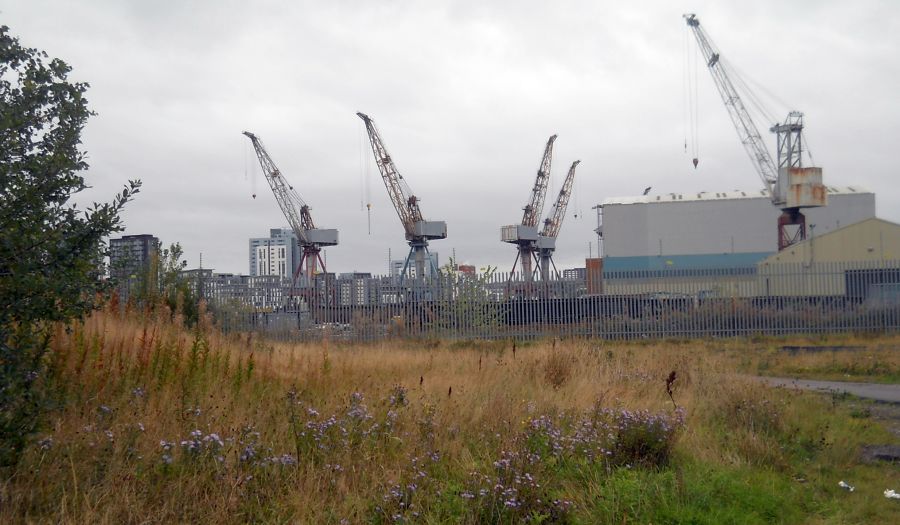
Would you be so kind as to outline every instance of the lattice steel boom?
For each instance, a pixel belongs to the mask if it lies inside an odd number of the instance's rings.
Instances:
[[[524,226],[536,227],[542,212],[549,181],[551,167],[553,146],[558,135],[553,134],[548,140],[546,144],[540,167],[537,173],[533,189],[528,203],[525,207],[521,224]]]
[[[412,194],[402,176],[397,169],[382,140],[379,132],[373,120],[359,111],[357,115],[364,121],[376,162],[391,201],[397,212],[405,231],[407,239],[411,239],[415,234],[414,227],[415,223],[424,220],[416,196]]]
[[[776,165],[767,149],[757,128],[745,106],[739,94],[729,77],[720,60],[720,54],[700,25],[699,19],[693,14],[685,14],[684,18],[696,37],[697,43],[737,132],[740,140],[760,177],[775,204],[783,202],[782,196],[776,195],[777,191],[775,186],[778,175]]]
[[[261,141],[256,135],[247,131],[242,132],[251,140],[263,172],[279,206],[297,237],[301,250],[301,259],[294,270],[294,278],[295,282],[302,269],[305,261],[306,265],[307,286],[317,273],[317,262],[321,264],[324,272],[325,265],[319,254],[322,246],[333,246],[338,244],[338,231],[333,229],[320,229],[316,227],[310,212],[311,208],[306,204],[293,187],[286,180],[266,150]]]
[[[250,138],[266,179],[275,197],[278,204],[301,243],[308,242],[306,231],[316,228],[309,212],[309,207],[302,199],[292,186],[288,184],[266,150],[261,141],[256,135],[245,130],[243,134]]]
[[[425,276],[425,259],[428,254],[428,239],[443,239],[447,237],[446,223],[442,221],[427,221],[423,218],[418,199],[411,191],[394,164],[372,119],[359,111],[357,115],[364,121],[375,159],[390,199],[401,221],[410,249],[401,275],[405,277],[410,261],[414,261],[417,280]],[[439,272],[431,257],[427,256],[432,275],[437,275]]]
[[[544,228],[540,234],[545,237],[556,238],[561,228],[573,187],[575,171],[581,160],[575,160],[570,168],[549,216],[544,220]]]

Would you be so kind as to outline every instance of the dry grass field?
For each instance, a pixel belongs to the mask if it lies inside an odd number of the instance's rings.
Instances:
[[[900,489],[897,465],[863,463],[858,452],[863,445],[900,443],[883,425],[838,399],[765,387],[747,376],[753,374],[866,377],[895,382],[900,369],[894,337],[726,340],[613,343],[586,340],[522,342],[387,341],[366,345],[272,343],[245,335],[223,336],[205,323],[188,330],[164,313],[138,315],[101,311],[82,324],[57,329],[46,382],[56,404],[13,475],[0,486],[0,521],[82,523],[712,523],[896,523],[900,502],[883,497],[884,489]],[[864,346],[850,351],[788,353],[781,346]],[[842,479],[856,488],[852,493],[837,486]]]

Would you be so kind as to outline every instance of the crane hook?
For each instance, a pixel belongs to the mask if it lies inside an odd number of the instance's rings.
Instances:
[[[699,159],[697,158],[693,158],[693,162],[692,160],[695,169],[697,168],[699,161]]]
[[[254,199],[256,198],[256,194],[254,192],[252,195],[253,200]]]

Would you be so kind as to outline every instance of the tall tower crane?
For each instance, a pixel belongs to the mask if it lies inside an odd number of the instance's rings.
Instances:
[[[537,246],[540,260],[541,278],[546,282],[549,278],[549,271],[551,263],[555,267],[552,258],[555,249],[556,239],[561,229],[567,207],[572,191],[576,168],[581,161],[576,159],[571,166],[550,214],[544,221],[544,226],[537,240]]]
[[[803,124],[803,114],[795,111],[790,112],[785,122],[773,125],[769,130],[777,135],[778,161],[774,162],[738,92],[728,75],[720,59],[720,54],[707,35],[695,14],[685,14],[684,18],[695,36],[701,53],[704,58],[740,139],[774,204],[783,211],[778,220],[778,251],[806,238],[806,222],[801,209],[827,205],[827,193],[822,181],[822,168],[802,166],[803,143],[802,136]]]
[[[533,277],[532,261],[538,262],[537,257],[537,246],[538,236],[537,225],[543,209],[545,197],[549,181],[552,158],[553,146],[558,135],[553,134],[547,141],[540,166],[534,184],[529,201],[524,208],[523,216],[520,224],[501,227],[501,241],[517,245],[517,255],[511,272],[515,272],[516,266],[520,264],[522,275],[526,281],[531,281]]]
[[[410,251],[405,261],[401,279],[406,275],[410,262],[414,262],[417,280],[425,276],[425,261],[426,255],[434,276],[439,272],[428,252],[428,240],[447,238],[447,227],[445,221],[426,221],[423,217],[419,204],[419,200],[411,191],[402,175],[398,171],[382,140],[373,120],[365,114],[358,112],[357,115],[364,121],[374,156],[389,196],[397,212],[404,229],[406,239],[410,247]]]
[[[325,264],[320,255],[321,248],[327,246],[333,246],[338,244],[338,231],[334,229],[317,229],[310,213],[310,208],[289,183],[285,179],[257,136],[249,131],[242,132],[251,140],[260,163],[262,170],[278,204],[296,236],[301,250],[301,257],[294,271],[293,279],[295,283],[301,272],[306,276],[304,285],[311,286],[318,271],[316,262],[321,263],[322,272],[326,271]]]

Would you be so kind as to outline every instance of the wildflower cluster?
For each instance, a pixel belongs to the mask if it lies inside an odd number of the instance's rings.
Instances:
[[[649,466],[661,466],[667,463],[678,431],[684,426],[684,409],[678,408],[673,415],[649,413],[649,411],[603,410],[600,415],[606,419],[615,431],[615,439],[609,446],[614,464],[621,464]]]
[[[428,493],[435,491],[435,482],[437,477],[431,472],[440,461],[440,454],[436,452],[431,452],[423,457],[415,456],[410,459],[410,463],[398,482],[390,484],[382,498],[381,504],[376,507],[375,512],[392,523],[417,522],[423,511],[422,503],[429,500]]]
[[[53,440],[52,436],[47,436],[47,437],[40,439],[37,443],[40,450],[45,451],[52,449],[53,445]]]
[[[492,465],[493,469],[490,474],[473,473],[471,487],[459,494],[463,499],[471,502],[482,521],[496,521],[499,515],[501,522],[562,521],[573,505],[569,501],[552,497],[549,488],[540,483],[539,478],[543,478],[548,466],[540,455],[523,450],[503,450],[500,456]]]
[[[358,422],[363,422],[372,419],[372,417],[363,401],[364,397],[362,393],[358,392],[354,392],[351,396],[350,401],[350,407],[347,412],[347,417],[351,420]]]
[[[169,465],[173,462],[173,456],[175,444],[164,440],[160,440],[159,444],[161,448],[163,453],[161,457],[162,464]]]
[[[216,433],[205,434],[198,429],[193,431],[189,434],[189,438],[181,441],[180,446],[185,457],[198,457],[206,455],[214,457],[219,462],[224,462],[224,457],[220,453],[225,444],[221,437]]]
[[[392,389],[388,399],[388,402],[391,407],[403,407],[407,406],[409,402],[407,389],[401,385],[395,385]]]
[[[469,487],[459,495],[470,502],[485,521],[496,521],[496,516],[502,516],[501,521],[563,520],[572,507],[571,501],[554,497],[555,488],[545,486],[541,480],[554,480],[554,470],[568,465],[599,465],[605,469],[636,466],[656,467],[667,463],[678,430],[684,425],[684,412],[678,409],[672,414],[657,414],[646,411],[633,411],[598,407],[581,414],[535,415],[525,421],[521,432],[515,436],[511,447],[501,451],[499,458],[492,462],[490,474],[474,472]]]
[[[288,399],[292,406],[292,424],[297,452],[303,454],[308,454],[317,461],[323,461],[330,453],[368,445],[374,446],[379,439],[393,436],[399,415],[392,407],[380,420],[373,415],[365,403],[363,393],[355,392],[350,397],[346,411],[325,417],[314,407],[305,405],[294,396],[289,395]],[[392,397],[388,402],[398,408],[403,405],[399,397]],[[400,396],[399,392],[396,388],[391,396]]]
[[[684,409],[678,409],[672,414],[614,409],[597,406],[592,410],[577,417],[564,415],[553,416],[543,415],[532,418],[526,422],[523,438],[527,451],[552,457],[558,461],[573,461],[579,463],[592,463],[600,461],[609,468],[625,465],[660,466],[666,464],[678,431],[684,424]]]

